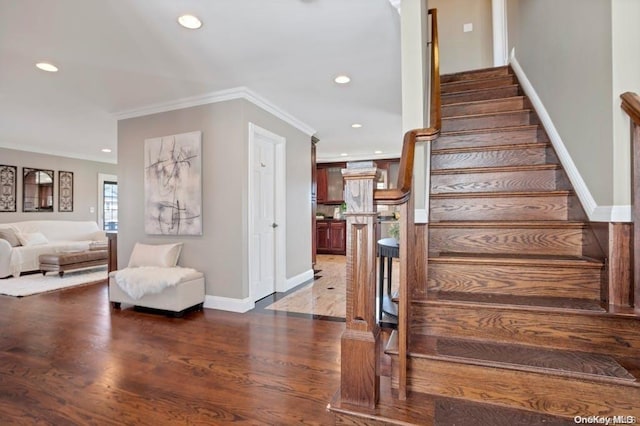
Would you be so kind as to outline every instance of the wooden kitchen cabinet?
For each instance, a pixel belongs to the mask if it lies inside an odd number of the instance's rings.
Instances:
[[[327,253],[331,251],[330,242],[330,221],[322,221],[318,220],[316,224],[316,235],[317,253]]]
[[[325,203],[327,199],[327,168],[317,168],[316,175],[316,182],[317,186],[316,187],[317,203]]]
[[[317,201],[321,204],[341,204],[344,200],[344,181],[342,175],[342,169],[346,167],[346,163],[326,163],[317,165]]]
[[[316,226],[316,233],[317,253],[324,254],[346,254],[346,222],[342,220],[318,220]]]

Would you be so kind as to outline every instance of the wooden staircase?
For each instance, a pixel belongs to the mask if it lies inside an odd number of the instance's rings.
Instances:
[[[640,424],[640,320],[631,309],[610,312],[607,300],[607,254],[603,250],[538,119],[508,66],[441,76],[442,105],[442,132],[431,149],[431,175],[426,276],[409,284],[407,399],[400,402],[394,392],[382,391],[377,409],[364,414],[347,410],[335,410],[339,424],[509,424],[574,424],[575,416],[633,416]],[[397,390],[401,379],[397,332],[392,333],[385,352],[391,357],[390,387]]]

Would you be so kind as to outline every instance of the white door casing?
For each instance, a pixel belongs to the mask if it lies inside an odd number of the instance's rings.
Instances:
[[[507,23],[507,9],[506,0],[492,0],[492,16],[493,38],[493,57],[494,66],[502,66],[508,64],[508,46]]]
[[[248,268],[250,284],[250,299],[254,302],[284,287],[286,283],[285,273],[286,259],[285,252],[286,237],[285,210],[285,139],[249,122],[249,162],[248,237]]]

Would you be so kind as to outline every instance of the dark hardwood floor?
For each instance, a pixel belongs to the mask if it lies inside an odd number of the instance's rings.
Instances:
[[[261,310],[240,314],[206,309],[202,312],[189,313],[180,319],[126,309],[113,311],[108,304],[106,284],[100,284],[22,298],[0,296],[0,424],[105,425],[149,425],[200,424],[213,425],[231,423],[265,425],[307,424],[326,425],[335,421],[325,407],[339,386],[340,337],[345,325],[341,322],[313,320]]]

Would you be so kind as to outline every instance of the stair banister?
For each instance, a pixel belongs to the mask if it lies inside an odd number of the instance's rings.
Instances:
[[[621,95],[622,102],[621,107],[630,116],[632,156],[631,178],[632,186],[632,219],[634,231],[633,242],[633,246],[636,253],[633,257],[634,259],[633,272],[634,276],[633,280],[634,284],[634,304],[636,313],[640,315],[640,262],[638,254],[640,250],[640,97],[637,93],[627,92]]]
[[[416,143],[433,141],[439,136],[441,125],[440,77],[439,69],[437,25],[437,11],[430,8],[431,23],[430,113],[429,118],[430,127],[408,131],[404,136],[397,185],[395,189],[374,190],[377,171],[374,162],[349,163],[344,170],[347,232],[347,285],[346,328],[341,340],[341,378],[340,403],[374,408],[379,396],[379,380],[380,332],[375,313],[376,282],[375,278],[376,254],[375,228],[377,215],[375,204],[396,205],[400,208],[400,300],[398,309],[399,363],[400,376],[398,398],[404,400],[407,395],[408,316],[409,297],[408,284],[413,244],[409,239],[414,233],[412,186]]]

